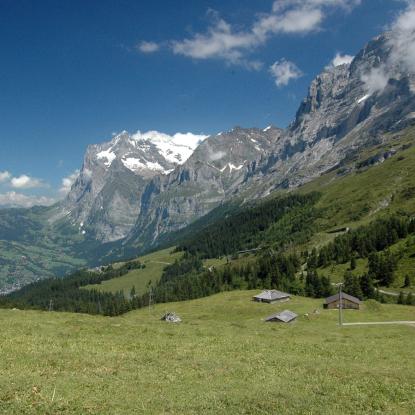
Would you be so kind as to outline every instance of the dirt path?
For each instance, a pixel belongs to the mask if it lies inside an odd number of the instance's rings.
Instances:
[[[379,290],[379,294],[380,293],[391,296],[398,297],[399,295],[398,293],[392,292],[387,291],[379,289],[378,292]]]
[[[387,321],[385,322],[363,322],[347,323],[343,323],[343,326],[354,326],[373,325],[391,325],[395,324],[404,325],[410,325],[415,327],[415,321]]]

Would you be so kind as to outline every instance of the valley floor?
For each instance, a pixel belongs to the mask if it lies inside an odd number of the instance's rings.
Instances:
[[[235,291],[187,302],[156,305],[152,310],[144,309],[115,318],[63,313],[11,310],[0,310],[0,414],[306,414],[408,414],[415,413],[415,327],[399,325],[337,327],[337,311],[323,310],[321,300],[295,297],[289,303],[272,305],[253,303],[250,298],[256,291]],[[369,300],[361,311],[345,311],[346,322],[408,320],[415,320],[415,307],[379,304]],[[300,314],[300,318],[293,324],[264,323],[261,319],[286,307]],[[175,311],[184,321],[176,325],[162,322],[158,319],[166,311]],[[311,314],[317,308],[320,314]]]

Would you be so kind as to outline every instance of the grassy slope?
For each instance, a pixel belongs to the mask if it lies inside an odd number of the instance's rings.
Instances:
[[[172,263],[182,255],[182,253],[176,253],[172,252],[173,248],[168,248],[138,258],[141,262],[145,264],[147,268],[133,270],[124,276],[104,281],[100,284],[88,285],[82,289],[95,289],[102,292],[110,292],[115,293],[123,290],[125,296],[129,299],[132,286],[135,286],[137,294],[143,294],[148,291],[148,282],[156,283],[159,280],[166,265]],[[223,266],[227,263],[227,257],[214,258],[203,261],[205,268],[214,267],[219,268]],[[253,259],[252,255],[241,256],[236,259],[228,259],[234,264],[244,264]],[[121,262],[113,265],[116,268],[125,263]]]
[[[287,307],[302,314],[321,306],[321,300],[295,298],[288,304],[276,305],[258,304],[250,301],[253,291],[223,293],[199,300],[156,306],[150,314],[146,308],[117,318],[111,318],[55,313],[0,310],[0,324],[2,328],[0,371],[0,413],[15,414],[234,414],[313,414],[414,413],[413,386],[415,382],[415,328],[404,326],[337,327],[337,312],[323,310],[309,320],[302,316],[293,326],[261,322],[262,318],[273,312]],[[347,321],[407,319],[415,319],[414,307],[384,305],[345,313]],[[157,320],[166,309],[176,311],[184,320],[180,325],[171,325]]]
[[[338,176],[339,169],[326,174],[303,186],[299,191],[304,192],[317,191],[322,193],[322,197],[316,207],[323,209],[324,213],[319,221],[321,232],[313,239],[312,244],[322,244],[336,236],[327,234],[324,231],[344,226],[355,227],[369,222],[378,216],[404,211],[411,214],[415,214],[415,145],[405,150],[399,150],[406,144],[411,144],[415,142],[415,129],[410,129],[402,136],[398,136],[387,145],[377,147],[361,154],[359,159],[352,162],[350,166],[368,158],[374,154],[393,148],[398,149],[398,153],[381,164],[359,172],[353,172],[345,176]]]
[[[143,269],[136,269],[121,277],[105,281],[100,284],[86,286],[85,289],[95,289],[102,292],[114,292],[123,291],[126,297],[130,297],[130,292],[133,286],[135,286],[137,294],[141,295],[146,292],[150,281],[154,283],[158,281],[166,264],[172,263],[182,255],[181,253],[172,253],[173,248],[162,250],[137,258],[147,266]],[[118,267],[116,263],[114,267]]]

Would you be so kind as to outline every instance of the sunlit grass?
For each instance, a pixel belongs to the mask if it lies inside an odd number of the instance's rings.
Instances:
[[[322,301],[297,297],[288,303],[277,305],[260,304],[250,301],[254,291],[225,292],[208,298],[186,302],[156,305],[152,310],[144,309],[116,318],[58,313],[0,310],[0,323],[2,328],[0,370],[0,413],[9,414],[307,414],[354,414],[371,413],[414,414],[415,356],[415,328],[406,326],[337,327],[337,311],[322,310]],[[363,311],[345,311],[345,321],[415,319],[415,308],[393,305],[376,305],[370,303]],[[262,322],[263,317],[286,307],[301,315],[295,324],[289,325]],[[184,320],[177,325],[162,322],[158,319],[165,310],[177,312]],[[317,308],[320,314],[311,314]]]

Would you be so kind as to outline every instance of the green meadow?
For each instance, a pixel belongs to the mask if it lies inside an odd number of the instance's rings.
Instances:
[[[170,264],[181,257],[182,253],[175,253],[173,248],[168,248],[137,258],[141,263],[145,265],[145,268],[132,270],[124,276],[105,281],[100,284],[89,285],[82,288],[87,289],[95,289],[102,292],[110,292],[114,293],[122,290],[124,294],[128,299],[132,288],[134,286],[138,295],[141,295],[148,291],[148,284],[158,282],[166,265]],[[114,264],[115,267],[120,264]]]
[[[233,291],[193,301],[157,305],[150,309],[141,309],[116,318],[64,313],[11,310],[0,310],[1,337],[0,382],[0,414],[270,414],[415,414],[415,327],[394,325],[339,327],[337,311],[323,310],[322,300],[294,297],[289,303],[272,305],[253,303],[250,298],[257,291]],[[415,308],[406,306],[382,305],[369,300],[360,311],[345,311],[345,321],[415,320]],[[286,307],[301,315],[294,324],[264,323],[263,318]],[[184,321],[179,324],[160,322],[160,316],[166,311],[175,311]]]

